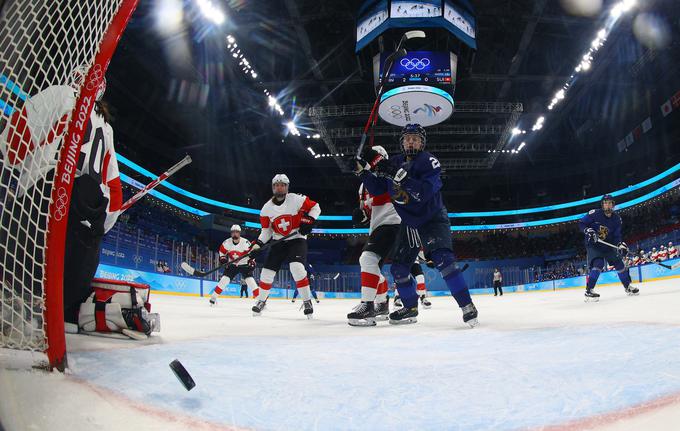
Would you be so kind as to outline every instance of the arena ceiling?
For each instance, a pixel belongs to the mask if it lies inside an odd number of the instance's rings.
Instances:
[[[358,145],[357,129],[363,125],[374,96],[371,73],[354,53],[356,13],[362,1],[276,0],[212,1],[225,12],[226,22],[218,27],[202,16],[193,0],[179,1],[183,15],[171,28],[156,1],[141,1],[109,68],[107,97],[116,112],[114,128],[119,152],[151,170],[160,172],[188,153],[195,160],[174,182],[199,194],[229,202],[257,206],[270,194],[269,182],[274,173],[285,172],[292,178],[292,189],[316,197],[334,214],[354,207],[358,180],[341,169],[341,158],[313,158],[307,148],[312,147],[316,153],[349,152]],[[680,89],[680,37],[680,16],[669,0],[649,0],[620,21],[593,62],[592,69],[572,87],[560,107],[546,115],[546,105],[571,73],[600,27],[609,2],[604,1],[601,12],[592,17],[569,14],[562,5],[567,1],[476,0],[478,51],[460,65],[455,97],[458,111],[440,127],[431,129],[428,145],[446,167],[444,192],[449,210],[504,209],[559,202],[600,194],[647,178],[680,161],[680,129],[670,117],[661,117],[659,106]],[[659,17],[670,36],[669,42],[653,49],[641,42],[634,29],[635,18],[643,13]],[[488,152],[507,143],[509,129],[516,125],[527,131],[542,114],[546,116],[545,125],[518,154]],[[232,34],[258,74],[257,80],[244,74],[225,46],[225,35]],[[649,116],[654,126],[621,153],[616,145]],[[396,150],[395,128],[381,122],[376,142]],[[268,107],[265,89],[276,95],[285,113],[282,117]],[[299,137],[286,135],[285,122],[294,115],[303,135]],[[323,139],[307,139],[318,132]]]

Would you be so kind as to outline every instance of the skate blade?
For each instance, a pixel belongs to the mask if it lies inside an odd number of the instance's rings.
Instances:
[[[474,328],[474,327],[478,326],[479,323],[477,318],[472,318],[474,319],[471,319],[466,322],[464,322],[470,326],[470,328]]]
[[[397,325],[410,324],[417,323],[417,318],[415,317],[410,317],[412,318],[407,318],[400,320],[395,320],[389,319],[389,323],[393,325]]]
[[[431,307],[431,305],[427,305],[421,304],[424,309],[430,309]]]
[[[375,317],[375,321],[385,321],[389,320],[389,316],[387,315],[380,315]]]
[[[639,296],[639,292],[627,292],[627,295],[630,296]]]
[[[594,298],[586,297],[584,300],[584,302],[588,303],[591,302],[599,302],[599,298]]]
[[[262,314],[258,312],[254,312],[252,313],[253,317],[257,317],[261,315]]]
[[[375,319],[348,319],[348,324],[351,326],[363,327],[370,326],[376,326],[376,322]]]
[[[313,314],[308,314],[306,315],[307,319],[312,320],[313,318]]]

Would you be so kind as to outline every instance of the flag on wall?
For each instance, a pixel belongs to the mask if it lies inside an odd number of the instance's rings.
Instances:
[[[663,117],[665,117],[671,113],[673,111],[673,107],[670,99],[669,99],[661,105],[661,110]]]

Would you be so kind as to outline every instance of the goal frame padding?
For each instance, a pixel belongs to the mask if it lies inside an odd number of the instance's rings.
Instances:
[[[71,116],[64,142],[60,150],[59,162],[56,169],[54,182],[51,192],[49,211],[44,280],[45,309],[44,313],[45,331],[47,342],[46,354],[51,368],[63,371],[67,365],[63,302],[64,257],[69,208],[76,168],[84,134],[94,103],[98,86],[104,77],[112,56],[135,8],[139,0],[123,0],[104,35],[94,61],[89,70]],[[54,215],[59,211],[63,212],[67,215],[58,219]],[[69,197],[65,201],[64,196]]]

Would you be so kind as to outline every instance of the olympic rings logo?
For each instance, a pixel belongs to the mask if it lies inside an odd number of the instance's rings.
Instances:
[[[60,221],[67,215],[69,198],[64,188],[60,187],[57,191],[57,197],[55,203],[55,210],[54,217],[56,221]]]
[[[402,119],[403,117],[401,107],[397,105],[391,105],[390,107],[390,111],[392,118],[398,119]]]
[[[87,84],[87,89],[92,90],[98,87],[102,81],[103,77],[102,67],[98,64],[95,64],[90,74],[90,80]]]
[[[425,57],[421,59],[417,58],[407,59],[409,58],[401,58],[400,65],[408,70],[414,70],[412,69],[421,70],[430,65],[430,59]]]

